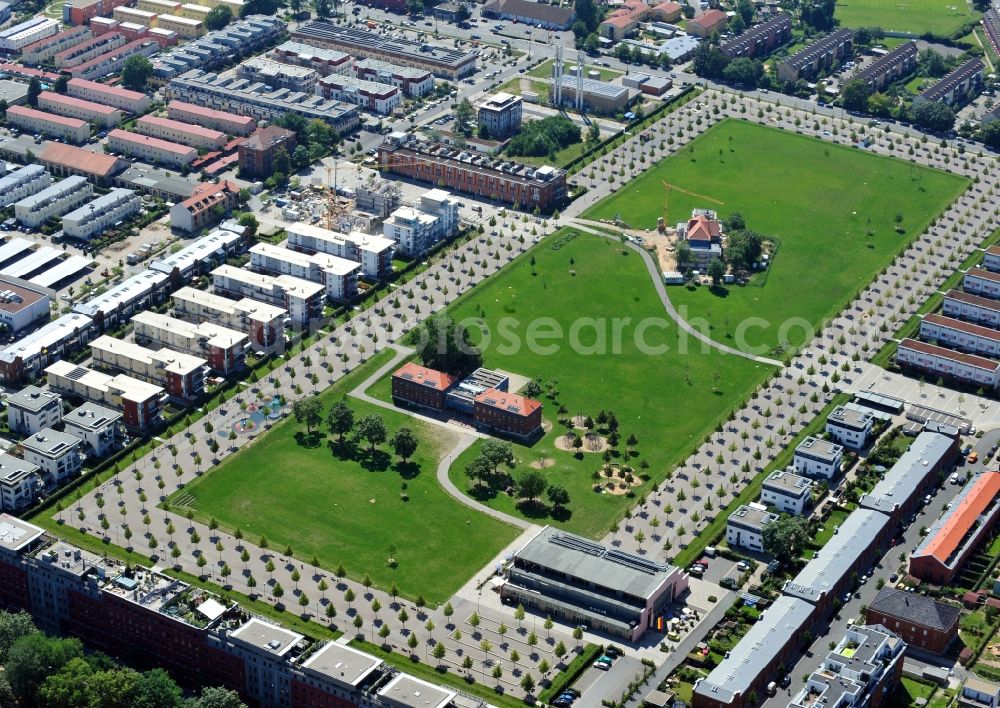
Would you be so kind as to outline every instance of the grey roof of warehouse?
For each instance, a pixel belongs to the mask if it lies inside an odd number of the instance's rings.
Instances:
[[[937,465],[952,448],[954,444],[953,438],[937,432],[924,431],[920,433],[910,446],[871,491],[863,496],[859,502],[860,506],[889,513],[903,504],[913,496],[926,478],[928,468]]]
[[[174,196],[179,200],[187,199],[199,183],[197,179],[182,176],[173,171],[159,168],[144,166],[133,166],[116,177],[116,184],[123,187],[131,188],[148,193],[165,193]]]
[[[602,96],[611,99],[620,99],[627,96],[629,92],[628,88],[620,84],[592,79],[587,78],[583,78],[581,82],[581,87],[584,94],[590,94]],[[570,90],[571,92],[575,92],[578,82],[578,76],[565,74],[561,78],[561,83],[564,91]]]
[[[961,614],[961,608],[956,606],[944,603],[923,595],[887,586],[882,588],[868,605],[870,610],[909,621],[922,627],[943,631],[950,629]]]
[[[705,679],[701,680],[695,688],[695,693],[706,696],[722,704],[730,703],[735,696],[745,694],[758,676],[762,667],[770,664],[774,657],[782,651],[790,639],[799,633],[814,611],[814,606],[803,600],[783,595],[778,597],[757,622],[751,626],[747,633]]]
[[[28,84],[8,79],[2,79],[0,82],[0,100],[4,101],[9,105],[19,105],[25,103],[27,99],[28,89]]]
[[[860,508],[849,514],[831,538],[806,565],[795,578],[785,584],[783,591],[786,595],[797,597],[814,603],[832,590],[834,585],[847,575],[857,570],[859,559],[872,546],[872,539],[877,538],[891,522],[890,517],[878,511]]]
[[[546,526],[515,554],[517,558],[561,572],[570,577],[585,578],[599,582],[602,586],[638,597],[647,597],[661,585],[665,577],[674,567],[598,544],[582,537]]]
[[[315,21],[295,29],[294,34],[299,37],[314,38],[321,41],[325,39],[351,43],[361,51],[369,49],[394,52],[403,55],[409,55],[416,59],[423,60],[429,59],[446,64],[458,66],[470,60],[474,60],[476,55],[470,52],[448,47],[404,39],[385,37],[373,32],[347,27],[343,27],[322,21]]]

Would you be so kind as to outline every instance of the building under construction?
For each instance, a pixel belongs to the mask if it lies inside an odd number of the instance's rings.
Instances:
[[[401,205],[401,192],[399,186],[395,183],[373,176],[366,183],[355,190],[355,198],[357,210],[383,219],[387,217]]]

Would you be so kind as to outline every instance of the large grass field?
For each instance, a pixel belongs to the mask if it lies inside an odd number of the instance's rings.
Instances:
[[[485,365],[556,384],[556,401],[543,397],[545,419],[554,429],[531,447],[515,446],[517,461],[514,477],[539,460],[552,461],[543,471],[550,483],[564,486],[570,493],[569,513],[557,519],[517,508],[514,499],[501,492],[497,497],[474,495],[493,507],[543,523],[556,523],[581,534],[596,536],[607,530],[636,500],[592,491],[592,474],[603,464],[600,453],[580,453],[580,459],[555,447],[555,440],[567,430],[557,422],[560,404],[571,415],[597,415],[601,409],[616,411],[623,442],[632,433],[639,439],[632,465],[645,458],[651,479],[634,490],[637,495],[646,492],[691,451],[774,368],[743,358],[702,351],[700,343],[692,343],[684,354],[677,327],[667,318],[639,256],[605,239],[584,233],[564,243],[565,229],[549,237],[458,302],[448,311],[454,318],[482,317],[495,334],[485,348]],[[606,353],[575,352],[565,336],[543,342],[557,345],[554,352],[534,351],[527,346],[507,346],[509,339],[495,336],[503,317],[523,344],[533,322],[547,327],[555,323],[566,335],[576,319],[591,318],[608,333]],[[451,467],[451,477],[461,489],[471,489],[473,481],[464,475],[465,465],[478,453],[478,444],[463,454]],[[644,339],[652,346],[668,346],[666,353],[645,353],[635,340],[636,324],[646,318],[656,318]],[[612,351],[614,318],[630,318],[622,330],[620,352]],[[584,329],[579,340],[589,346],[597,341],[592,329]],[[389,385],[384,380],[369,393],[387,398]],[[714,373],[718,372],[718,391],[713,391]]]
[[[756,275],[748,285],[717,288],[670,288],[667,294],[689,320],[709,322],[715,339],[765,354],[783,340],[796,347],[807,340],[807,330],[836,313],[968,185],[964,178],[800,135],[730,119],[713,127],[680,153],[667,159],[585,213],[591,219],[612,219],[618,214],[635,228],[653,228],[669,207],[668,223],[689,218],[692,208],[716,208],[721,218],[735,211],[744,215],[747,227],[774,239],[778,249],[767,277]],[[902,214],[901,233],[895,231],[895,214]],[[667,202],[665,183],[673,185]],[[744,336],[736,336],[742,324]]]
[[[969,21],[978,16],[964,0],[837,0],[835,12],[835,17],[843,27],[865,27],[878,26],[888,31],[910,32],[918,35],[929,32],[941,35],[948,35]]]
[[[422,440],[415,457],[404,467],[395,456],[391,460],[337,459],[324,441],[315,446],[303,446],[297,439],[304,430],[291,416],[251,445],[181,491],[195,496],[192,506],[201,521],[214,517],[229,530],[239,526],[251,541],[264,534],[273,548],[291,545],[297,557],[309,560],[315,554],[328,570],[343,562],[350,576],[360,580],[367,572],[377,586],[387,590],[393,581],[407,597],[422,594],[429,603],[443,601],[517,535],[516,529],[470,509],[448,495],[435,480],[437,462],[456,440],[442,429],[352,398],[347,400],[357,418],[376,411],[386,422],[390,435],[401,426],[410,426]],[[388,353],[381,353],[321,395],[326,409],[388,360]],[[396,546],[397,567],[391,569],[387,562],[390,546]]]

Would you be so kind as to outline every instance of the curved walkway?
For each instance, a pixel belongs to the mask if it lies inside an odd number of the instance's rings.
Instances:
[[[682,330],[706,344],[725,353],[781,368],[785,362],[747,353],[720,343],[690,325],[677,311],[668,297],[658,265],[648,251],[627,240],[625,244],[641,256],[651,277],[655,289],[667,313],[678,325]],[[588,233],[610,239],[611,235],[593,228],[587,224],[592,222],[582,219],[574,218],[569,220],[572,226]]]
[[[398,408],[386,402],[368,395],[367,390],[415,350],[395,343],[386,346],[394,350],[395,354],[390,361],[380,367],[357,387],[349,392],[349,396],[386,409],[401,413],[458,434],[458,440],[455,445],[440,461],[437,468],[437,481],[445,491],[461,503],[475,510],[501,521],[523,529],[531,529],[535,524],[490,507],[473,499],[463,492],[450,480],[449,473],[451,464],[478,439],[488,436],[455,423],[438,419],[434,417]]]

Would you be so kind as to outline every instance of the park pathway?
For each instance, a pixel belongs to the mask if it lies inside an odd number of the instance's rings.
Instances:
[[[785,366],[781,361],[744,352],[720,343],[700,331],[685,320],[677,311],[668,296],[657,264],[650,253],[643,248],[629,241],[624,241],[625,245],[635,251],[642,257],[657,293],[667,313],[678,325],[683,331],[709,346],[725,353],[749,359],[756,362],[778,367]],[[606,225],[579,218],[573,218],[568,220],[573,227],[594,235],[610,239],[615,237],[605,232],[597,230],[593,227],[608,228]]]

